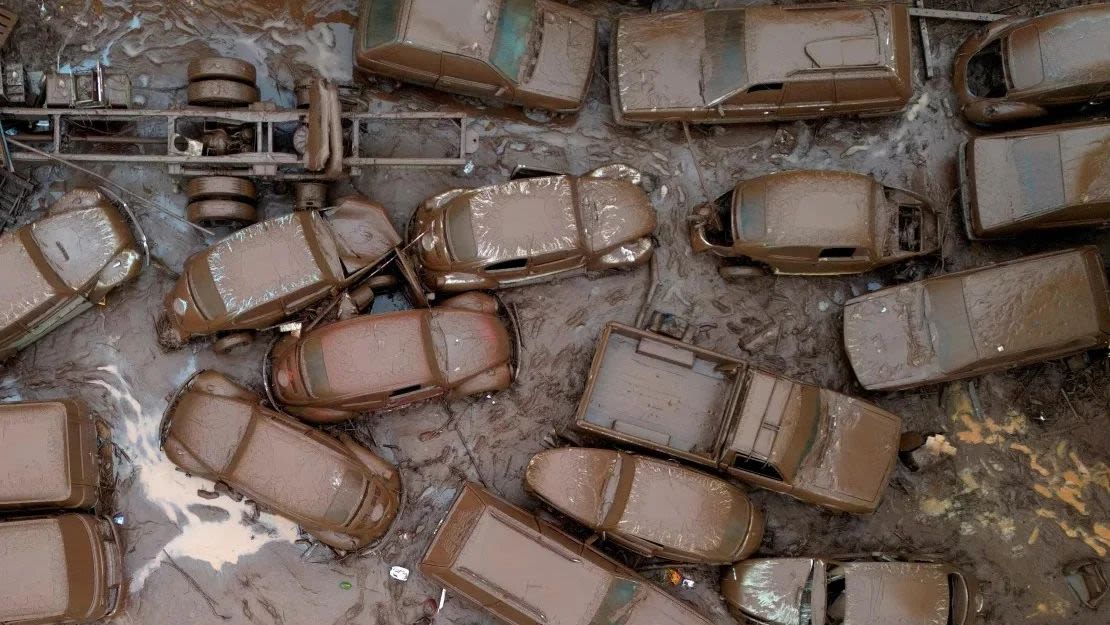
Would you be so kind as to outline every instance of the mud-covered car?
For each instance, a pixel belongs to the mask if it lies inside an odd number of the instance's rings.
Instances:
[[[548,0],[361,0],[355,54],[356,66],[365,71],[450,92],[495,99],[520,105],[564,112],[578,111],[589,87],[596,46],[596,20],[585,12]]]
[[[826,4],[729,8],[619,16],[614,26],[610,54],[610,91],[614,115],[618,123],[631,124],[672,121],[705,123],[762,122],[851,114],[884,115],[902,110],[913,94],[910,28],[906,5],[894,4]]]
[[[1102,259],[1096,247],[1090,246],[1015,259],[1001,263],[944,275],[863,295],[846,302],[843,315],[845,349],[858,380],[868,390],[894,390],[949,381],[1057,358],[1105,346],[1110,342],[1110,293]]]
[[[526,490],[557,510],[615,543],[647,557],[658,557],[681,562],[713,564],[729,564],[746,558],[760,546],[764,527],[763,513],[751,504],[744,490],[723,479],[681,466],[677,463],[619,451],[583,448],[561,448],[544,451],[532,457],[526,469],[524,480]]]
[[[937,215],[930,201],[916,193],[884,185],[871,176],[843,171],[800,170],[774,173],[741,182],[713,202],[697,206],[690,222],[690,242],[694,252],[708,252],[733,261],[719,269],[722,276],[729,279],[773,273],[792,275],[828,275],[857,273],[935,252],[939,246]]]
[[[896,463],[901,427],[901,418],[863,400],[764,371],[747,362],[651,332],[612,322],[603,331],[572,426],[576,431],[622,445],[631,445],[723,472],[729,476],[833,510],[868,514],[877,508]]]
[[[423,574],[511,625],[711,625],[708,619],[631,570],[526,511],[507,502],[475,484],[465,484],[447,515],[441,522],[419,567]]]
[[[44,218],[0,236],[0,311],[0,360],[12,355],[96,304],[103,304],[109,292],[136,277],[146,260],[146,250],[132,231],[128,216],[98,189],[78,188],[65,194],[52,205]]]
[[[570,274],[636,267],[647,262],[655,249],[652,236],[656,226],[656,211],[640,186],[642,173],[623,165],[609,165],[580,176],[560,175],[530,177],[475,189],[455,189],[429,198],[417,209],[409,225],[408,240],[416,253],[426,285],[434,291],[456,291],[500,288],[545,281]]]
[[[194,337],[232,331],[261,330],[277,324],[323,299],[353,285],[394,252],[401,239],[381,207],[360,196],[347,196],[328,209],[300,211],[263,221],[233,233],[186,260],[182,274],[165,299],[167,343],[178,343]],[[214,346],[217,351],[226,351],[248,341],[248,335],[239,332],[220,338]]]
[[[116,528],[109,520],[83,514],[64,514],[56,516],[0,521],[0,623],[7,625],[39,625],[49,623],[85,623],[110,618],[121,608],[125,596],[122,552]]]
[[[1085,226],[1104,227],[1110,224],[1110,123],[1104,121],[1044,127],[973,138],[961,146],[959,170],[964,221],[968,236],[972,238],[1004,237],[1036,230]]]
[[[0,511],[23,509],[91,509],[98,503],[100,470],[96,428],[85,407],[80,401],[64,400],[6,403],[0,405]]]
[[[739,562],[726,569],[721,582],[721,593],[730,609],[737,618],[762,625],[904,625],[974,625],[983,606],[976,579],[953,565],[926,558],[886,556],[880,553],[863,556],[753,559]]]
[[[1110,48],[1107,44],[1107,34],[1110,30],[1110,4],[1091,4],[1062,10],[1035,17],[1012,17],[991,23],[965,41],[956,52],[953,83],[963,115],[971,122],[984,125],[1037,119],[1044,117],[1063,107],[1110,99]]]
[[[476,292],[459,295],[432,309],[418,309],[360,316],[323,326],[297,338],[291,335],[277,344],[271,354],[268,381],[273,398],[288,412],[313,423],[332,423],[352,418],[359,413],[394,408],[441,396],[452,398],[507,389],[513,377],[511,361],[515,346],[505,325],[499,317],[498,300],[486,294]]]
[[[336,438],[261,405],[259,396],[219,373],[203,370],[189,379],[172,400],[163,419],[161,434],[162,447],[168,459],[187,473],[221,483],[270,510],[297,522],[305,531],[327,545],[346,552],[360,549],[386,536],[401,506],[402,486],[398,470],[346,435]]]

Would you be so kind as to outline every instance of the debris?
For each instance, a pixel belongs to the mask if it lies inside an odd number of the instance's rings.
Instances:
[[[406,568],[399,566],[392,566],[389,572],[390,577],[396,580],[401,581],[407,581],[410,571]]]
[[[122,513],[118,513],[114,515],[113,514],[112,519],[113,523],[120,526],[124,525],[126,522],[126,516]]]
[[[1063,568],[1066,583],[1081,604],[1090,609],[1096,609],[1110,591],[1110,585],[1104,572],[1103,559],[1091,558],[1070,563]]]
[[[344,590],[348,590],[352,589],[353,586],[351,582],[346,580],[344,580],[339,583],[339,587]]]

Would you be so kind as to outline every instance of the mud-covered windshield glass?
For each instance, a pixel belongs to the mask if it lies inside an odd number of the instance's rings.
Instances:
[[[635,581],[617,577],[612,579],[598,610],[588,625],[623,625],[629,617],[639,590],[640,584]]]
[[[363,48],[372,48],[393,41],[396,37],[400,11],[402,6],[402,0],[364,0],[361,27],[361,38]]]
[[[457,203],[448,207],[445,219],[447,245],[450,255],[457,260],[474,260],[477,256],[477,251],[469,206],[465,203]]]
[[[746,85],[748,80],[745,51],[744,15],[742,10],[729,10],[713,10],[705,12],[705,48],[702,60],[702,69],[703,99],[706,104],[710,105],[730,95]]]
[[[490,61],[508,77],[514,81],[519,79],[523,63],[529,47],[529,35],[536,16],[536,8],[534,0],[505,0],[499,13],[495,39],[491,53]]]

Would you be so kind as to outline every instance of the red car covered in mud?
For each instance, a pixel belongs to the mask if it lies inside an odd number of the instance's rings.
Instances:
[[[234,331],[218,340],[214,346],[219,353],[249,342],[251,336],[242,331],[260,330],[276,325],[330,295],[334,295],[358,282],[390,255],[401,240],[381,207],[360,196],[349,196],[338,201],[336,206],[322,210],[301,211],[261,222],[235,232],[188,259],[179,280],[165,299],[166,319],[162,340],[169,344],[178,344],[192,337]]]
[[[47,217],[0,236],[0,360],[5,359],[97,304],[103,304],[108,293],[136,277],[146,260],[145,238],[134,234],[126,210],[121,210],[100,190],[79,187],[63,195],[47,212]]]
[[[219,373],[204,370],[190,378],[171,401],[161,425],[161,445],[168,459],[187,473],[225,485],[271,511],[291,519],[323,543],[343,551],[359,550],[383,538],[390,530],[401,506],[402,484],[397,469],[346,435],[336,438],[261,405],[259,396]]]
[[[1110,99],[1110,46],[1106,40],[1110,31],[1110,4],[1101,3],[1069,8],[1035,17],[1012,17],[991,23],[964,42],[956,53],[953,82],[962,113],[972,122],[978,124],[995,124],[1042,118],[1061,108]]]
[[[457,296],[432,309],[419,309],[355,317],[325,326],[298,338],[290,336],[275,346],[269,362],[272,366],[267,379],[273,398],[287,411],[313,423],[332,423],[352,418],[359,413],[394,408],[441,396],[453,398],[508,388],[513,378],[511,361],[515,346],[505,325],[498,316],[499,302],[487,294],[474,292]]]

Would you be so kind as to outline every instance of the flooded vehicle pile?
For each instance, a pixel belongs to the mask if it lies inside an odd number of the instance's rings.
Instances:
[[[1110,282],[1110,200],[1108,3],[1076,7],[1054,0],[969,14],[961,3],[770,4],[735,1],[499,0],[254,0],[242,3],[115,0],[79,6],[48,2],[0,12],[0,273],[0,623],[499,623],[538,625],[1103,623],[1110,539]]]

